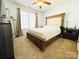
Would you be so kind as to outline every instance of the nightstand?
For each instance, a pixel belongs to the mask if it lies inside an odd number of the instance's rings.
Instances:
[[[78,34],[79,30],[78,29],[74,29],[70,28],[61,27],[61,35],[64,39],[65,38],[77,41],[78,39]]]

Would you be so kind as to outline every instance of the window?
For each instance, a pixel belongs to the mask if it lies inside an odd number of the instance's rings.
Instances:
[[[34,28],[35,27],[36,19],[36,14],[30,13],[29,16],[29,23],[30,27],[29,25],[30,29],[32,26]]]
[[[30,13],[22,11],[21,12],[21,28],[23,32],[27,32],[27,29],[30,28],[34,28],[35,27],[36,19],[36,14],[34,13]]]

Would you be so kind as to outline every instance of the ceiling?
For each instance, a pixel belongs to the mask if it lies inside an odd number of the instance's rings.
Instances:
[[[52,5],[48,5],[44,4],[43,3],[42,8],[39,8],[37,4],[33,5],[32,3],[37,0],[13,0],[11,1],[21,5],[32,8],[32,9],[42,12],[40,11],[45,11],[49,9],[52,9],[50,8],[61,4],[63,4],[69,2],[71,0],[44,0],[52,3],[50,4]]]

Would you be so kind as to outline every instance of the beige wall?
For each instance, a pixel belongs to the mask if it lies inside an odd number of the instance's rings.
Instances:
[[[79,22],[78,24],[79,20],[79,12],[78,14],[79,8],[78,9],[79,2],[78,4],[79,0],[72,0],[67,3],[62,4],[51,8],[52,9],[45,12],[41,13],[43,12],[39,12],[24,6],[19,5],[15,3],[13,3],[9,1],[5,1],[5,6],[10,9],[10,15],[14,17],[15,20],[17,16],[16,12],[17,14],[17,12],[16,8],[20,8],[25,11],[28,12],[37,13],[38,15],[38,25],[39,27],[45,25],[45,17],[57,14],[65,12],[66,13],[65,18],[64,26],[66,26],[66,21],[68,21],[68,26],[71,27],[77,26],[78,29],[79,27]]]
[[[44,17],[43,13],[38,13],[38,19],[39,27],[43,26],[44,24]]]
[[[78,26],[76,27],[79,28],[79,12],[78,14],[79,10],[79,7],[78,9],[79,5],[79,0],[72,0],[67,3],[62,4],[51,8],[51,10],[49,10],[46,12],[44,12],[44,17],[45,17],[57,14],[65,12],[65,19],[64,26],[66,26],[66,21],[68,21],[68,27],[72,27],[73,29],[74,26]]]
[[[13,16],[15,18],[13,19],[17,20],[17,8],[19,8],[24,11],[31,13],[37,13],[38,17],[37,15],[38,21],[38,27],[40,27],[43,23],[42,13],[34,10],[30,8],[20,5],[10,1],[4,0],[3,0],[4,2],[5,7],[9,9],[10,16]],[[12,20],[11,19],[12,26],[13,34],[14,37],[16,35],[16,20],[15,23],[14,21],[14,26]],[[5,21],[6,21],[6,20],[5,19]],[[15,27],[15,28],[14,29],[14,27]]]
[[[30,8],[20,5],[10,1],[4,0],[5,6],[7,8],[9,8],[10,14],[10,15],[14,17],[15,21],[17,18],[17,8],[19,8],[24,11],[33,13],[37,13],[38,15],[38,27],[39,27],[43,24],[42,13],[34,10]]]

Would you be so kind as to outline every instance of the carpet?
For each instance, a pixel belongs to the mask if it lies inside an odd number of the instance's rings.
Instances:
[[[74,41],[68,39],[60,38],[56,40],[47,47],[46,48],[44,52],[40,51],[38,47],[37,47],[29,40],[28,40],[26,36],[22,36],[17,38],[16,37],[13,41],[14,45],[14,51],[15,59],[77,59],[77,43]]]

